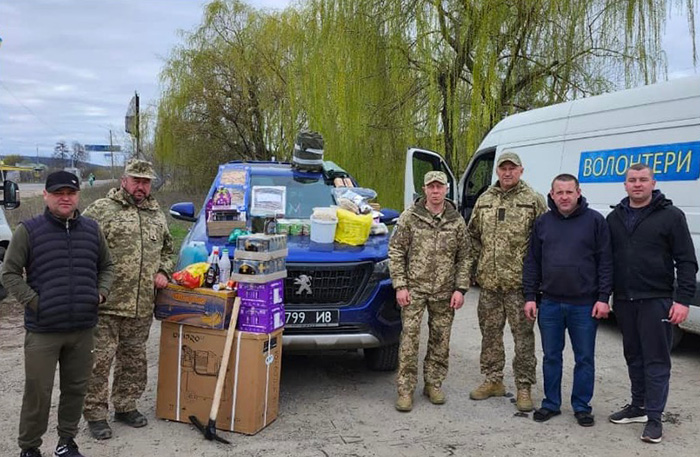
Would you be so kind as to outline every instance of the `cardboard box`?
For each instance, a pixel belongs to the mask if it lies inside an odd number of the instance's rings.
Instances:
[[[189,415],[195,415],[202,423],[207,424],[226,336],[226,331],[199,328],[162,321],[156,412],[158,418],[190,423]],[[259,334],[236,331],[216,424],[218,429],[251,435],[256,433],[276,419],[279,405],[279,389],[281,369],[282,329],[270,334]]]
[[[237,228],[246,229],[246,221],[232,220],[223,220],[219,221],[213,220],[207,220],[206,225],[207,231],[207,235],[211,237],[228,237],[233,230]],[[210,216],[211,219],[211,213]]]
[[[155,301],[155,317],[160,320],[206,328],[221,329],[226,329],[230,320],[235,295],[234,291],[227,290],[217,291],[207,288],[201,288],[191,289],[174,284],[168,284],[167,288],[158,290]]]

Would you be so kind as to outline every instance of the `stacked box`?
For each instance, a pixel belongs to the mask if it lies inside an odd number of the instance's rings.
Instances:
[[[206,328],[221,329],[226,329],[230,320],[235,296],[235,292],[228,290],[221,290],[217,291],[207,288],[190,289],[176,284],[169,283],[166,288],[158,290],[155,300],[155,317],[160,320]]]
[[[241,306],[237,326],[238,330],[257,333],[269,333],[274,331],[283,326],[285,318],[283,301],[284,299],[284,279],[279,279],[271,282],[261,284],[247,283],[240,283],[238,287],[238,293],[241,298]]]
[[[285,270],[286,268],[286,260],[283,256],[282,258],[277,258],[266,260],[257,260],[234,258],[232,266],[232,272],[244,275],[262,275],[274,273]]]
[[[162,321],[161,330],[156,413],[157,418],[190,423],[189,416],[193,415],[206,425],[213,400],[219,367],[222,361],[226,336],[226,331],[200,328]],[[281,374],[282,330],[270,334],[252,333],[236,331],[225,379],[216,424],[217,429],[253,435],[276,419],[279,409],[279,383]]]
[[[236,251],[246,251],[251,252],[264,253],[283,250],[287,249],[287,239],[286,235],[273,235],[254,234],[250,235],[246,235],[237,237]]]

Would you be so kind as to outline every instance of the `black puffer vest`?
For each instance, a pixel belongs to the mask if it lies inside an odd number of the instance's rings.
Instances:
[[[27,273],[27,284],[39,294],[38,310],[35,314],[29,307],[25,307],[25,328],[30,331],[39,332],[66,332],[90,328],[97,324],[99,298],[98,283],[99,232],[97,222],[79,215],[75,218],[67,221],[56,218],[47,209],[44,214],[23,222],[29,234],[29,255]]]

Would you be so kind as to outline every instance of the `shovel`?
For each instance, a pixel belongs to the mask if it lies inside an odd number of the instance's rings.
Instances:
[[[233,343],[235,330],[240,306],[240,297],[236,297],[234,303],[229,325],[227,332],[222,360],[217,377],[216,387],[207,425],[202,424],[195,415],[188,416],[190,420],[195,427],[203,433],[206,440],[215,440],[225,444],[232,444],[224,438],[218,436],[216,432],[216,420],[218,413],[231,351]]]

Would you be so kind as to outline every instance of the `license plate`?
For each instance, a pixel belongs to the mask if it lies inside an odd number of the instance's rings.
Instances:
[[[339,312],[336,308],[331,310],[299,310],[285,311],[285,327],[330,327],[339,325]]]

